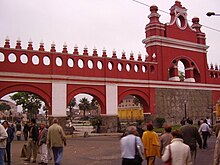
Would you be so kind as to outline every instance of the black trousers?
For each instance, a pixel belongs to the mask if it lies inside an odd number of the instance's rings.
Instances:
[[[134,160],[136,159],[132,159],[122,158],[122,165],[142,165],[136,161]]]
[[[11,143],[8,143],[7,141],[6,146],[5,159],[6,162],[11,162]]]
[[[204,149],[207,148],[207,141],[209,134],[209,132],[207,131],[203,132],[202,133],[203,143],[203,147]]]

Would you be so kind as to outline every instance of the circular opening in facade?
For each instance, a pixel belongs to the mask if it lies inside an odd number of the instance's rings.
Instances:
[[[8,60],[12,63],[16,62],[17,58],[15,54],[14,53],[10,53],[8,57]]]
[[[142,68],[143,73],[145,73],[147,70],[147,66],[145,65],[143,65]]]
[[[111,70],[113,69],[113,65],[112,62],[108,62],[108,69]]]
[[[83,68],[84,66],[84,61],[81,59],[79,59],[78,62],[78,66],[79,68]]]
[[[62,66],[62,64],[63,62],[61,57],[56,57],[56,65],[58,66]]]
[[[103,67],[103,65],[101,61],[98,61],[97,63],[97,67],[100,71]]]
[[[26,54],[22,54],[20,57],[20,59],[21,63],[26,64],[28,62],[28,58]]]
[[[69,67],[73,67],[74,65],[74,60],[71,58],[69,58],[67,62]]]
[[[89,68],[92,69],[94,64],[92,60],[88,60],[88,64],[87,62]]]
[[[150,72],[154,72],[155,69],[154,66],[150,66]]]
[[[137,72],[139,71],[139,66],[136,64],[134,67],[134,71]]]
[[[50,58],[48,56],[44,56],[43,59],[43,64],[47,66],[50,65]]]
[[[131,69],[131,65],[130,64],[126,64],[126,70],[129,72]]]
[[[122,69],[123,67],[121,63],[118,63],[118,70],[121,71],[122,71]]]
[[[5,56],[1,51],[0,53],[0,62],[4,62],[5,60]]]
[[[35,54],[32,58],[32,62],[34,65],[38,65],[39,63],[39,57],[36,55]]]

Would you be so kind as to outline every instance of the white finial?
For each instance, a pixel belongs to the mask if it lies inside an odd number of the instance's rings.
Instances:
[[[122,54],[125,54],[125,52],[123,48]]]
[[[141,52],[139,52],[138,56],[141,57]]]
[[[106,48],[104,47],[103,46],[103,51],[106,52]]]
[[[93,49],[95,52],[97,50],[95,45]]]
[[[30,38],[28,42],[28,43],[32,43],[32,39]]]
[[[43,40],[41,40],[40,43],[41,46],[45,45],[44,44]]]
[[[55,42],[53,41],[51,45],[51,47],[55,47]]]
[[[63,47],[66,48],[67,48],[67,44],[68,43],[64,42]]]
[[[114,55],[116,52],[115,47],[113,50]]]
[[[7,36],[6,35],[5,41],[10,41],[9,37]]]
[[[78,48],[78,46],[79,45],[75,44],[74,48]]]
[[[19,36],[17,40],[18,43],[22,41],[21,40]]]
[[[130,54],[131,55],[133,55],[134,54],[132,50]]]
[[[88,49],[87,44],[86,46],[85,44],[84,49]]]

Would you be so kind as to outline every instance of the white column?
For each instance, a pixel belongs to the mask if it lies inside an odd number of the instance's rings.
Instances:
[[[54,81],[53,83],[52,81],[52,116],[57,117],[62,117],[66,116],[66,101],[67,91],[66,87],[67,89],[67,85],[66,83]]]
[[[118,92],[117,85],[115,84],[106,84],[106,115],[118,115]]]

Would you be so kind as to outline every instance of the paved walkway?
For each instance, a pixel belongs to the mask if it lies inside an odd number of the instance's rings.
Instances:
[[[114,133],[114,136],[96,136],[84,138],[85,137],[79,137],[69,138],[67,141],[67,145],[64,149],[64,154],[63,158],[62,165],[121,165],[120,150],[120,139],[118,135]],[[195,165],[212,165],[215,139],[214,135],[213,137],[209,138],[208,141],[209,148],[204,150],[205,149],[198,150],[197,160]],[[12,145],[12,160],[13,160],[11,165],[22,165],[26,164],[23,160],[25,158],[20,158],[21,149],[25,141],[14,141]],[[37,163],[26,163],[27,165],[35,165],[39,162],[40,156],[38,155]],[[163,163],[158,159],[155,165],[162,165]],[[53,161],[49,161],[49,165],[53,165]],[[147,163],[143,163],[143,165],[145,164]]]

